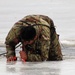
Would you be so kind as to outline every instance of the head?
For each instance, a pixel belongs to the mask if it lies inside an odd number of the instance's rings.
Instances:
[[[21,38],[26,41],[29,41],[34,39],[36,35],[36,31],[34,27],[32,26],[25,26],[27,27],[23,26],[21,29]]]

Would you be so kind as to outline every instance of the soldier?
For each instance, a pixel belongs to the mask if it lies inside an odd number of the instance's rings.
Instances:
[[[9,32],[6,38],[5,45],[6,43],[7,56],[6,54],[7,60],[8,61],[16,61],[17,59],[15,50],[15,46],[20,42],[22,43],[22,51],[20,51],[20,54],[22,61],[44,61],[57,60],[61,60],[63,59],[60,45],[58,36],[56,32],[54,24],[52,20],[52,18],[51,20],[48,16],[42,15],[30,15],[26,16],[22,19],[15,23],[11,30]]]

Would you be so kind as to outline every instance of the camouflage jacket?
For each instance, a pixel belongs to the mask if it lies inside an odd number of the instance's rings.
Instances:
[[[35,25],[34,26],[35,30],[36,28],[37,35],[40,33],[41,34],[38,38],[31,46],[32,47],[34,51],[31,52],[30,50],[27,51],[27,55],[28,59],[26,60],[31,61],[37,61],[52,60],[60,60],[62,59],[62,55],[60,45],[58,39],[58,37],[56,33],[54,25],[52,19],[51,20],[48,16],[40,15],[30,15],[26,16],[22,19],[15,23],[11,30],[9,32],[6,38],[5,45],[6,43],[7,57],[7,58],[11,56],[16,56],[15,50],[15,46],[20,42],[21,42],[20,35],[21,31],[19,30],[21,30],[21,26]],[[36,52],[36,51],[39,47],[40,52],[38,55]]]

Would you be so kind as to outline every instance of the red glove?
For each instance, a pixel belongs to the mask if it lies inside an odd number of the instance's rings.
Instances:
[[[20,51],[19,54],[20,52],[21,60],[24,62],[26,62],[27,58],[27,56],[25,52],[26,51]]]
[[[16,56],[12,56],[8,58],[7,57],[7,62],[13,61],[17,61],[17,57]]]

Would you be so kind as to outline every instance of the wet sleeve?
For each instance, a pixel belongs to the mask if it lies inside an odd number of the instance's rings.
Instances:
[[[15,23],[15,24],[11,29],[8,34],[5,41],[7,54],[7,58],[11,56],[15,56],[16,55],[15,52],[15,46],[19,43],[20,39],[19,38],[20,30],[21,26],[17,23]]]

